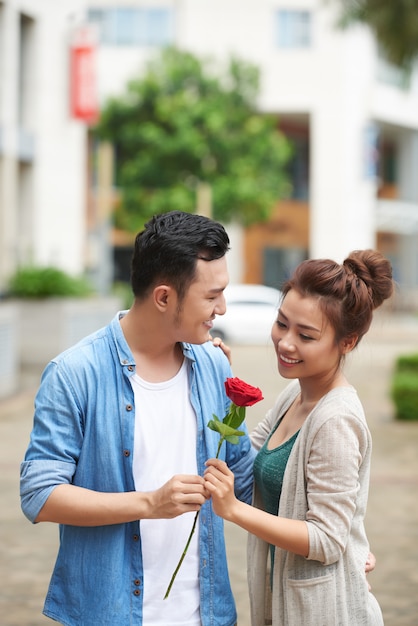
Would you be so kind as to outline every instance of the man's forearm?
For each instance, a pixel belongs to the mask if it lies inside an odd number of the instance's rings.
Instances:
[[[36,519],[35,522],[52,522],[77,526],[94,526],[124,523],[148,517],[151,504],[150,494],[146,493],[131,492],[111,493],[99,492],[68,484],[61,484],[54,488]]]
[[[35,520],[37,522],[52,522],[77,526],[98,526],[125,523],[141,519],[170,519],[187,512],[199,510],[208,497],[202,477],[193,475],[176,475],[155,491],[145,492],[132,491],[116,493],[100,492],[69,484],[60,484],[54,488]]]

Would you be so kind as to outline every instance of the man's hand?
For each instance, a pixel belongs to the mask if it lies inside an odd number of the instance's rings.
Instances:
[[[149,494],[150,499],[148,519],[170,519],[187,512],[199,510],[209,496],[209,494],[204,486],[205,482],[202,477],[195,475],[177,475],[173,477],[159,489]]]

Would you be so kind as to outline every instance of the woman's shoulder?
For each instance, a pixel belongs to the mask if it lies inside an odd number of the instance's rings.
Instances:
[[[331,422],[348,422],[359,425],[362,429],[367,428],[366,420],[363,407],[355,388],[351,386],[341,386],[333,389],[329,392],[320,400],[312,411],[310,423],[311,427],[318,429],[325,424]]]
[[[363,413],[363,408],[356,390],[353,386],[349,385],[335,387],[335,388],[326,393],[317,406],[321,407],[322,410],[334,413],[339,410],[343,412],[352,413]]]

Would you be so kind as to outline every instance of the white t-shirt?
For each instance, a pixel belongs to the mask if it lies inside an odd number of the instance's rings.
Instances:
[[[136,491],[152,491],[159,488],[175,474],[197,474],[196,447],[197,427],[195,414],[190,402],[186,361],[172,379],[159,383],[150,383],[133,374],[131,381],[135,398],[135,424],[133,468]],[[164,600],[164,596],[172,575],[183,552],[193,524],[195,512],[184,514],[173,519],[140,520],[140,528],[144,574],[143,601],[143,626],[200,626],[199,558],[198,543],[198,523],[189,547],[168,598]]]

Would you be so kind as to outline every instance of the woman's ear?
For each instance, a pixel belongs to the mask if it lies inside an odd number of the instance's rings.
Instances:
[[[358,337],[357,335],[353,335],[347,337],[341,341],[341,346],[342,352],[343,354],[347,354],[353,350],[356,346],[358,342]]]

